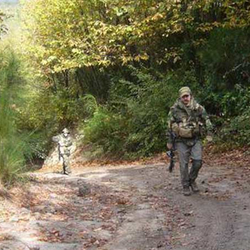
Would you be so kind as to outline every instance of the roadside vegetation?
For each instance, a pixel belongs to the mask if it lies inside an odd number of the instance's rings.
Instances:
[[[249,123],[250,111],[250,49],[249,45],[250,29],[250,6],[247,0],[233,1],[186,1],[136,0],[36,0],[22,2],[19,14],[22,22],[18,50],[7,47],[0,53],[10,70],[12,58],[18,58],[19,69],[11,68],[18,78],[8,77],[13,84],[0,80],[1,92],[12,91],[18,94],[4,100],[9,103],[1,106],[1,112],[11,113],[12,118],[3,121],[15,123],[7,133],[3,132],[7,139],[13,137],[20,141],[19,160],[21,166],[26,161],[45,157],[50,147],[50,137],[64,127],[75,128],[85,134],[82,145],[91,145],[92,149],[100,154],[114,158],[133,159],[152,155],[165,150],[166,120],[169,108],[177,97],[178,89],[187,84],[193,91],[196,97],[207,109],[213,121],[217,135],[216,144],[225,149],[232,146],[242,147],[250,144],[250,127]],[[0,64],[1,80],[8,67]],[[1,171],[2,179],[8,176]],[[5,28],[0,26],[1,33],[5,32]],[[11,169],[8,163],[4,169]],[[18,87],[18,91],[13,90]]]

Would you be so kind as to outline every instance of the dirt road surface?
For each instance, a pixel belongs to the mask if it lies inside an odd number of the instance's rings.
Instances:
[[[37,250],[87,250],[91,249],[112,250],[154,250],[158,249],[191,250],[250,250],[250,171],[247,166],[235,167],[224,165],[204,164],[198,180],[202,192],[186,197],[181,194],[178,165],[172,174],[167,172],[167,165],[162,162],[146,165],[106,166],[77,168],[71,176],[65,176],[58,173],[50,173],[38,172],[30,174],[31,182],[12,189],[9,194],[1,194],[0,217],[0,250],[6,250],[30,249]]]

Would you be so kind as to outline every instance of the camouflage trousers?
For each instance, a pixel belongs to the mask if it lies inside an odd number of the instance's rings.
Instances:
[[[63,171],[64,174],[69,174],[71,173],[70,162],[70,155],[66,154],[62,154],[61,157],[62,157]]]
[[[187,187],[192,183],[195,181],[198,176],[199,170],[201,169],[202,165],[202,144],[200,140],[192,140],[194,141],[182,142],[178,142],[176,143],[176,147],[178,154],[179,162],[180,166],[181,182],[183,187]],[[189,166],[190,158],[192,161],[192,165],[189,172]]]

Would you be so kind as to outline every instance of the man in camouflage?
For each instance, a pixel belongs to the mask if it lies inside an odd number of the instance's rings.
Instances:
[[[179,91],[179,98],[171,108],[169,113],[168,122],[168,140],[167,147],[172,150],[173,146],[173,136],[170,135],[174,133],[176,147],[178,154],[180,166],[181,180],[183,188],[183,194],[187,196],[191,195],[190,188],[191,188],[193,192],[199,192],[198,187],[195,181],[202,166],[202,145],[201,140],[205,133],[207,141],[212,141],[212,125],[210,121],[206,111],[204,107],[197,103],[193,97],[191,91],[189,87],[182,87]],[[191,158],[192,164],[190,171],[188,165]]]
[[[69,175],[71,173],[69,157],[70,157],[71,150],[72,144],[72,138],[71,138],[69,130],[66,128],[65,128],[60,135],[55,136],[51,139],[55,142],[57,142],[58,146],[59,160],[62,160],[63,166],[63,174]]]

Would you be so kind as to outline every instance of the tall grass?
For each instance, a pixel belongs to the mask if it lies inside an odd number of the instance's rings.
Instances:
[[[18,178],[18,174],[20,174],[24,169],[25,157],[24,157],[26,148],[25,147],[25,143],[22,135],[18,131],[16,125],[16,115],[18,111],[18,106],[20,102],[19,94],[20,88],[23,82],[20,71],[20,62],[15,54],[6,47],[5,50],[0,52],[0,56],[1,60],[0,65],[0,179],[3,185],[8,185]]]

